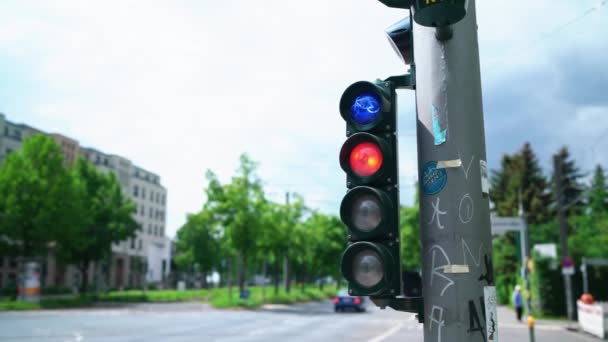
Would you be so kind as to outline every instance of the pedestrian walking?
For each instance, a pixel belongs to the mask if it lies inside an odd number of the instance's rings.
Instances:
[[[517,320],[521,322],[522,318],[523,310],[523,300],[521,292],[521,287],[518,285],[516,285],[512,295],[512,300],[516,310]]]

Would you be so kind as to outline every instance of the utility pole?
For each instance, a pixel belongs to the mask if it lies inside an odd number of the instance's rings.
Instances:
[[[522,242],[523,247],[524,245],[522,256],[522,274],[524,278],[526,293],[526,309],[528,317],[529,336],[531,342],[535,342],[534,323],[534,318],[532,308],[532,297],[530,277],[530,269],[528,264],[531,260],[530,251],[530,246],[527,221],[523,207],[521,188],[518,193],[518,199],[519,203],[518,208],[518,215],[522,220],[524,225],[523,230],[520,231]]]
[[[562,267],[565,261],[570,259],[568,247],[568,227],[566,215],[566,207],[564,201],[564,196],[562,168],[562,161],[558,156],[554,156],[554,166],[555,188],[557,199],[558,218],[560,230],[560,242],[562,261]],[[574,311],[572,293],[571,275],[565,272],[562,272],[563,274],[565,294],[567,313],[569,320],[574,320]]]
[[[424,309],[424,342],[449,341],[453,342],[476,341],[490,342],[498,339],[494,282],[487,171],[475,0],[461,1],[467,15],[460,21],[445,20],[449,26],[423,16],[424,7],[456,6],[447,2],[433,1],[431,5],[424,5],[425,1],[416,1],[421,13],[414,12],[414,60],[416,67],[416,88],[418,161],[421,198],[420,202],[422,251],[422,270]],[[422,20],[432,21],[440,27],[421,26]]]

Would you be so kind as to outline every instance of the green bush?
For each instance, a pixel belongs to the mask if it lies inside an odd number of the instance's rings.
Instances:
[[[72,290],[68,287],[62,286],[49,286],[47,287],[43,287],[42,290],[42,294],[45,295],[54,295],[67,294],[71,294]]]

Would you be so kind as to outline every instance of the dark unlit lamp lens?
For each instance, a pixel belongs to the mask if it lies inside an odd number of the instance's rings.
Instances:
[[[353,201],[351,213],[352,217],[351,217],[354,227],[359,230],[365,232],[369,232],[378,227],[382,219],[381,207],[377,197],[376,196],[365,194],[367,195],[360,196]]]
[[[369,249],[365,249],[356,254],[352,265],[354,280],[360,285],[366,288],[370,288],[380,283],[384,277],[383,262],[379,254],[373,250]]]

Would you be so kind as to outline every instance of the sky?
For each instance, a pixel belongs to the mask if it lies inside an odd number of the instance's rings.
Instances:
[[[79,1],[67,0],[37,1],[3,0],[0,4],[0,111],[12,122],[25,123],[48,132],[62,133],[79,141],[81,145],[128,158],[137,165],[159,174],[168,191],[167,234],[173,237],[188,213],[199,211],[204,202],[205,170],[213,170],[225,183],[234,175],[240,154],[246,153],[259,164],[258,172],[270,200],[284,202],[285,192],[300,193],[311,208],[336,214],[345,190],[345,176],[338,164],[338,152],[343,142],[345,125],[337,109],[340,96],[348,85],[360,80],[372,80],[405,73],[407,69],[390,46],[383,31],[408,14],[403,10],[391,9],[374,0],[245,1],[129,0]],[[477,5],[487,153],[490,170],[498,167],[502,154],[516,152],[529,141],[548,175],[552,153],[567,145],[582,170],[588,173],[598,162],[606,167],[608,142],[608,67],[608,7],[607,0],[548,0],[526,1],[482,0]],[[414,93],[399,91],[400,186],[402,204],[412,204],[417,173]]]

